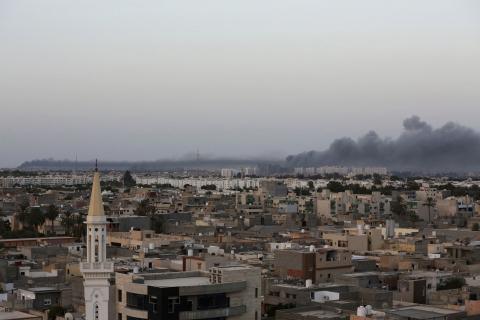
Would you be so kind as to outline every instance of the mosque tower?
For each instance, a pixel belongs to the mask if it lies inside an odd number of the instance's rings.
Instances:
[[[114,318],[114,298],[112,287],[110,283],[110,279],[113,272],[113,262],[106,260],[106,231],[107,223],[104,211],[101,192],[100,181],[100,177],[97,166],[96,166],[94,175],[86,224],[87,228],[87,260],[80,263],[80,269],[84,278],[85,314],[85,320],[106,320]]]

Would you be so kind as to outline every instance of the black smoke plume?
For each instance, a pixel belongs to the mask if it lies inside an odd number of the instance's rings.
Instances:
[[[402,171],[443,172],[467,172],[480,170],[480,134],[472,129],[453,122],[449,122],[439,128],[435,128],[423,121],[417,116],[413,116],[402,121],[404,130],[397,139],[380,138],[376,132],[371,131],[356,140],[347,137],[335,140],[326,151],[309,151],[287,157],[286,162],[289,167],[303,167],[329,165],[356,166],[382,166],[392,170]]]

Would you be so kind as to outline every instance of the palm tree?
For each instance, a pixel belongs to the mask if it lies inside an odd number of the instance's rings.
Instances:
[[[58,217],[59,213],[59,212],[56,206],[52,204],[52,205],[49,206],[45,216],[51,223],[51,234],[54,234],[54,222],[57,217]]]
[[[430,197],[429,196],[424,204],[423,202],[423,206],[426,206],[428,210],[428,221],[430,225],[431,223],[431,208],[434,208],[436,204],[434,199]]]
[[[398,196],[395,200],[391,202],[391,210],[393,214],[397,216],[402,217],[406,216],[407,212],[407,206],[405,203],[404,199],[400,196]]]
[[[22,224],[22,229],[26,227],[28,213],[27,213],[26,209],[21,209],[20,211],[15,214],[16,220]]]
[[[138,205],[134,213],[140,216],[150,216],[155,212],[155,208],[154,207],[150,205],[149,201],[147,199],[143,199]]]
[[[71,235],[71,228],[73,224],[73,217],[71,212],[69,211],[65,211],[67,212],[64,212],[61,218],[61,224],[65,229],[65,234],[67,235]]]
[[[34,229],[34,231],[38,231],[38,227],[44,224],[45,220],[45,216],[39,207],[33,207],[27,217],[27,221],[28,225]]]
[[[73,236],[77,238],[81,238],[83,235],[86,227],[84,223],[85,220],[83,216],[79,214],[78,214],[74,216],[73,217]]]

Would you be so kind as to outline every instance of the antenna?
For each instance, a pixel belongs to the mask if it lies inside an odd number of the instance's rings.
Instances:
[[[98,172],[98,159],[95,159],[95,172]]]

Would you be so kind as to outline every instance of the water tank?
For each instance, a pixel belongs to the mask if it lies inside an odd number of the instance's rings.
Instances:
[[[140,273],[139,272],[139,267],[137,266],[136,265],[133,269],[133,273],[136,274]]]
[[[64,318],[66,320],[74,320],[74,318],[72,314],[70,313],[65,313]]]
[[[311,279],[307,279],[305,283],[306,284],[306,288],[308,288],[312,287],[313,283]]]
[[[357,316],[362,317],[366,317],[367,313],[366,308],[362,306],[359,306],[357,309]]]
[[[149,243],[149,247],[148,245],[149,250],[151,250],[155,249],[155,244],[153,243]]]
[[[194,252],[193,249],[192,250],[191,248],[187,250],[187,255],[191,257],[191,255],[192,257]]]
[[[371,305],[367,305],[365,308],[367,313],[367,315],[371,315],[373,310],[372,306]]]
[[[309,251],[311,252],[315,252],[315,246],[314,245],[310,245],[309,247]]]
[[[305,233],[305,229],[301,229],[301,233]]]

